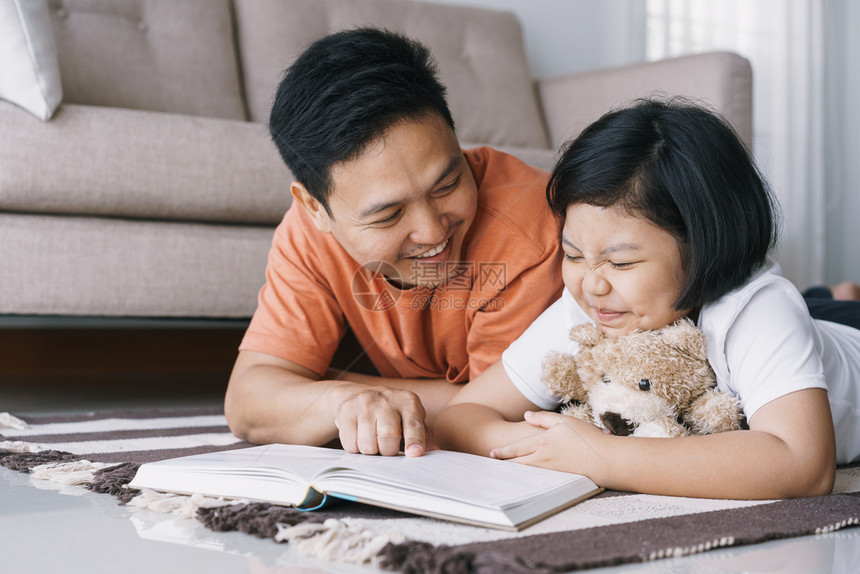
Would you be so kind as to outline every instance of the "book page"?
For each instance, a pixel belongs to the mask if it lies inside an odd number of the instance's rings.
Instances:
[[[419,457],[378,457],[348,454],[341,462],[346,469],[333,469],[325,472],[314,481],[315,488],[338,497],[405,510],[481,523],[512,527],[551,512],[596,492],[598,487],[586,477],[467,454],[447,451],[430,451]]]
[[[146,488],[183,493],[267,501],[282,504],[301,504],[307,497],[315,475],[322,469],[328,468],[344,451],[306,447],[290,447],[290,452],[283,452],[277,448],[285,445],[267,445],[255,447],[209,453],[160,461],[142,465],[130,486],[134,488]]]
[[[494,507],[505,507],[552,490],[575,480],[576,475],[547,470],[515,463],[455,452],[436,450],[429,451],[420,457],[378,457],[346,454],[337,464],[360,472],[352,473],[341,470],[329,470],[313,482],[318,487],[331,488],[347,477],[350,485],[354,482],[363,482],[376,485],[390,485],[399,490],[425,492],[441,498],[447,498]]]

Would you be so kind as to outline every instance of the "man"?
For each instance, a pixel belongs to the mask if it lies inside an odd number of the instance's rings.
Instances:
[[[425,430],[459,385],[481,373],[561,292],[558,226],[545,203],[546,173],[489,148],[461,151],[447,104],[428,51],[422,45],[394,33],[367,28],[336,33],[311,45],[288,70],[277,91],[269,123],[271,136],[296,180],[290,185],[294,203],[275,233],[259,305],[243,341],[225,398],[225,412],[233,432],[249,441],[323,445],[338,437],[346,451],[393,456],[403,447],[407,455],[422,455],[429,439]],[[332,372],[329,368],[334,351],[349,326],[382,376]]]

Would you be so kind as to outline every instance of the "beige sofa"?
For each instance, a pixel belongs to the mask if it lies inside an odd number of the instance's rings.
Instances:
[[[504,149],[536,165],[550,168],[557,147],[606,110],[640,96],[661,92],[696,97],[723,111],[749,142],[751,130],[751,71],[747,61],[733,54],[715,53],[536,81],[529,74],[520,25],[512,13],[404,0],[48,0],[45,15],[51,22],[40,33],[53,35],[47,45],[56,47],[62,102],[47,122],[4,100],[0,105],[0,315],[242,318],[254,312],[272,232],[290,203],[290,176],[269,140],[265,125],[272,95],[283,71],[308,42],[335,30],[369,24],[402,31],[426,43],[436,56],[463,147],[485,144]]]

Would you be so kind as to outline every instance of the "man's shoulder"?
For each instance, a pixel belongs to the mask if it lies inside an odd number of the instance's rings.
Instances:
[[[558,241],[558,223],[547,204],[545,191],[549,176],[546,172],[506,153],[484,147],[465,151],[466,156],[478,184],[478,212],[473,226],[476,237],[480,236],[493,241],[503,238],[518,240],[531,245],[536,252],[556,249]]]
[[[527,191],[544,195],[549,176],[547,172],[537,167],[533,166],[510,154],[485,146],[464,150],[464,154],[475,179],[480,195],[482,191],[492,190],[500,195],[516,196],[518,192]],[[508,194],[503,193],[508,190]]]
[[[269,257],[269,264],[279,266],[287,264],[308,273],[326,277],[330,280],[339,275],[336,271],[352,267],[353,261],[339,244],[332,234],[320,231],[302,207],[294,203],[288,210],[275,230]]]
[[[304,248],[317,249],[329,249],[334,246],[331,235],[319,230],[305,210],[298,204],[294,202],[286,212],[275,231],[275,242],[286,244],[301,244]]]

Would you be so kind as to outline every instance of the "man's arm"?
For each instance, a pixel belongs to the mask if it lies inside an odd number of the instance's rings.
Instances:
[[[349,373],[338,373],[339,378],[322,379],[314,372],[295,363],[260,352],[241,351],[234,367],[225,398],[225,413],[231,429],[240,438],[259,444],[276,442],[294,444],[323,445],[339,437],[345,451],[369,454],[393,455],[399,451],[402,439],[407,455],[421,455],[426,447],[425,422],[429,424],[456,390],[456,386],[439,380],[389,379]]]

